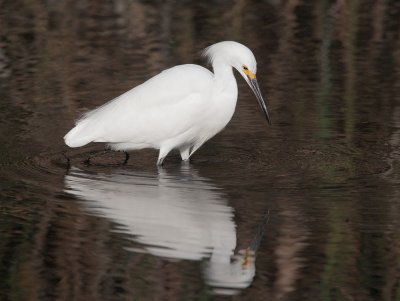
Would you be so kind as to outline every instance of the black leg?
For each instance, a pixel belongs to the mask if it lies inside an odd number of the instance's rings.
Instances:
[[[123,164],[127,164],[128,161],[130,157],[128,153],[125,151],[124,152],[125,156],[125,160]]]
[[[90,165],[90,160],[93,159],[93,158],[106,153],[110,151],[111,150],[101,150],[103,151],[98,151],[92,152],[89,156],[84,162],[85,164]]]
[[[89,165],[91,164],[90,160],[100,155],[106,154],[107,153],[113,150],[105,149],[105,150],[97,151],[90,153],[89,157],[84,161],[85,164]],[[125,156],[125,160],[124,160],[123,164],[127,164],[128,161],[130,157],[128,153],[124,151]]]
[[[67,163],[67,170],[69,170],[71,166],[70,162],[70,158],[67,156],[65,152],[62,152],[63,157],[66,159]]]

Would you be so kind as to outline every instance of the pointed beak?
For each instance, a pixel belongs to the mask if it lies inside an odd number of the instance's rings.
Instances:
[[[255,77],[255,75],[252,79],[249,75],[248,77],[248,81],[249,85],[253,91],[262,110],[267,121],[270,126],[271,124],[271,123],[268,111],[264,100],[261,94],[257,80]]]

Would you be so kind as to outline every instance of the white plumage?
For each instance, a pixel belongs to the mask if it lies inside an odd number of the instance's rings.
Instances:
[[[251,51],[243,45],[233,41],[226,41],[209,46],[204,52],[213,66],[214,73],[203,67],[191,64],[177,66],[166,70],[100,107],[87,113],[76,122],[76,126],[65,135],[64,139],[66,144],[71,147],[80,147],[92,142],[106,142],[111,149],[126,151],[145,148],[161,149],[157,164],[161,165],[164,159],[172,149],[179,149],[183,160],[188,160],[191,155],[205,142],[223,129],[230,120],[234,112],[237,99],[237,84],[233,74],[232,67],[238,70],[248,83],[255,93],[268,121],[268,113],[264,102],[261,96],[255,76],[256,70],[256,61]]]

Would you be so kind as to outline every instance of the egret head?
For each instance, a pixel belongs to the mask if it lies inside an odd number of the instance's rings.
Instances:
[[[271,124],[267,108],[260,91],[256,76],[257,70],[257,65],[256,60],[251,50],[245,46],[237,42],[231,41],[223,41],[210,46],[205,49],[204,54],[207,57],[215,69],[215,64],[228,64],[237,70],[247,82],[254,93],[268,123]]]

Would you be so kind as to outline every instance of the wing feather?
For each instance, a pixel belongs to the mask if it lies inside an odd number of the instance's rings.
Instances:
[[[207,109],[207,101],[210,97],[213,85],[213,75],[209,70],[197,65],[181,65],[166,70],[127,92],[94,110],[89,112],[77,121],[76,125],[64,138],[67,144],[72,147],[78,147],[93,141],[114,143],[125,142],[131,142],[149,144],[153,144],[161,140],[188,130],[196,116]]]

